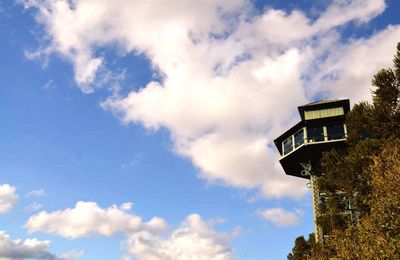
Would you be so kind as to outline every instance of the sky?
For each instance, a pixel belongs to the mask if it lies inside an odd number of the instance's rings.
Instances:
[[[313,232],[311,196],[305,180],[285,175],[279,164],[279,155],[273,143],[274,138],[299,121],[297,106],[321,99],[350,98],[352,103],[370,99],[372,75],[382,68],[390,67],[400,35],[400,2],[395,0],[270,1],[252,0],[157,1],[117,0],[0,0],[0,259],[125,259],[166,260],[285,259],[296,237]]]

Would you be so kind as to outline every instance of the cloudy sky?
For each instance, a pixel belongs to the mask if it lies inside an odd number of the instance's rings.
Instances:
[[[370,78],[378,69],[390,66],[396,44],[400,39],[400,3],[395,0],[269,1],[251,0],[158,1],[154,0],[0,0],[0,259],[143,259],[147,260],[204,259],[284,259],[291,248],[295,237],[313,232],[310,194],[305,181],[285,176],[278,162],[279,157],[273,143],[274,138],[298,121],[297,106],[323,98],[350,98],[352,102],[370,99]]]

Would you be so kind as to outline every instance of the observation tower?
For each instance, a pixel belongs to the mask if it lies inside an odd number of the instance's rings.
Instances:
[[[316,221],[320,213],[319,207],[320,199],[320,193],[316,184],[316,176],[320,175],[317,168],[323,152],[333,149],[342,149],[346,146],[347,130],[345,123],[346,116],[350,109],[350,103],[348,99],[341,100],[322,100],[297,107],[302,120],[274,140],[276,146],[281,156],[279,161],[287,175],[301,178],[310,179],[314,216],[315,236],[317,241],[322,241],[323,235]]]

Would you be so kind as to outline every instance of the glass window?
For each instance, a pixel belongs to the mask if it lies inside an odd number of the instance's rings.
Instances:
[[[321,118],[332,117],[337,116],[344,115],[344,111],[343,107],[339,107],[337,108],[333,108],[318,110],[305,111],[305,119],[307,120]]]
[[[293,150],[293,145],[292,136],[290,136],[290,137],[283,141],[283,153],[284,155],[287,154]]]
[[[295,149],[296,148],[300,146],[304,143],[304,133],[302,128],[301,130],[294,134]]]
[[[317,127],[307,127],[307,133],[308,141],[311,142],[315,142],[324,141],[324,134],[323,127],[321,126]]]
[[[337,124],[335,125],[331,125],[327,126],[328,141],[329,140],[334,140],[346,138],[345,137],[344,127],[343,124]]]

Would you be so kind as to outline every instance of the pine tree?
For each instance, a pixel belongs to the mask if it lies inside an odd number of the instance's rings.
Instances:
[[[293,248],[291,253],[287,256],[288,260],[298,260],[307,259],[311,254],[311,252],[310,237],[309,240],[305,240],[304,236],[300,236],[295,239],[295,244]],[[313,237],[312,238],[315,242],[315,238]],[[311,238],[311,233],[310,236]]]
[[[346,123],[348,131],[347,149],[343,151],[331,151],[324,154],[320,162],[320,169],[322,176],[318,177],[317,184],[322,193],[320,206],[324,214],[318,217],[317,221],[322,228],[324,234],[328,234],[332,239],[324,240],[323,244],[312,243],[299,236],[288,259],[327,259],[331,258],[348,259],[400,259],[400,190],[398,186],[400,182],[400,42],[393,61],[393,68],[380,70],[372,79],[373,92],[372,104],[364,102],[357,103],[348,114]]]
[[[318,181],[321,189],[327,193],[329,198],[325,204],[327,209],[319,220],[325,229],[326,233],[334,237],[323,245],[325,257],[337,257],[345,259],[367,259],[400,257],[396,252],[400,252],[400,246],[398,237],[400,216],[398,210],[398,196],[392,187],[397,187],[399,179],[387,177],[399,176],[398,173],[389,175],[387,171],[394,173],[400,166],[400,161],[395,167],[384,158],[399,158],[399,149],[395,147],[400,145],[400,44],[398,44],[393,69],[381,69],[372,79],[373,93],[373,100],[372,104],[364,102],[355,105],[348,115],[346,124],[349,130],[348,147],[345,151],[332,151],[325,154],[321,160],[321,169],[324,174]],[[341,201],[347,201],[347,205],[340,204]],[[385,231],[382,228],[387,226],[392,226]],[[392,165],[389,170],[388,165]]]

